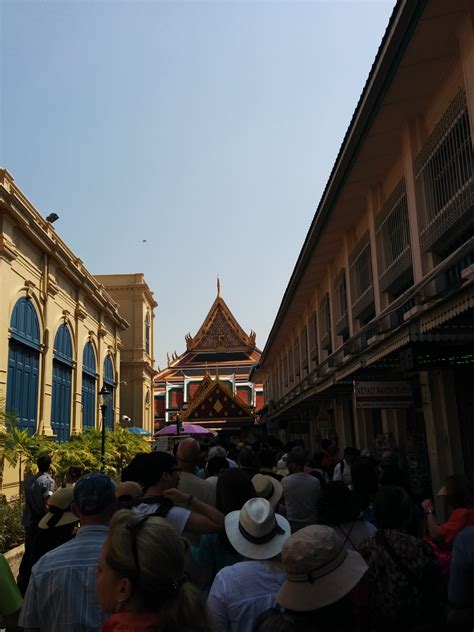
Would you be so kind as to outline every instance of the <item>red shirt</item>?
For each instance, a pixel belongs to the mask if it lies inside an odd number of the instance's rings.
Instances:
[[[453,512],[446,523],[439,526],[439,532],[448,546],[452,546],[454,539],[459,532],[466,527],[474,525],[474,508],[460,508],[453,511]]]
[[[145,613],[121,612],[114,615],[104,623],[101,629],[101,632],[155,632],[158,621],[158,615],[155,613]]]

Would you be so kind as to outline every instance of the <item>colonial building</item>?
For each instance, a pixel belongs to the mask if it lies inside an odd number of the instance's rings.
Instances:
[[[251,377],[264,383],[267,428],[285,438],[301,436],[314,445],[319,437],[337,435],[340,444],[380,450],[386,447],[399,448],[404,456],[414,490],[439,489],[445,476],[455,472],[474,474],[474,396],[474,283],[474,4],[463,0],[400,0],[395,8],[278,311],[260,361]]]
[[[129,331],[129,324],[116,302],[100,280],[93,276],[57,233],[52,224],[39,213],[16,185],[10,172],[0,169],[0,335],[0,400],[2,408],[14,414],[22,428],[63,441],[87,428],[101,427],[98,392],[105,383],[111,394],[106,414],[106,427],[113,430],[120,419],[123,383],[122,374],[122,336]],[[149,292],[143,290],[150,313],[150,334],[152,340],[152,310],[155,305]],[[3,492],[8,493],[9,476],[4,476]],[[140,392],[137,398],[143,398],[143,385],[139,384]],[[127,334],[127,343],[135,338]],[[136,388],[132,379],[130,388]],[[130,371],[127,363],[125,372]]]
[[[206,421],[217,428],[225,426],[239,427],[246,414],[245,423],[250,423],[254,420],[248,414],[249,410],[259,409],[263,404],[263,390],[261,385],[253,383],[248,377],[253,365],[260,359],[260,352],[256,346],[256,336],[254,332],[246,335],[221,297],[219,280],[217,296],[197,334],[193,337],[189,334],[185,337],[187,349],[180,355],[168,356],[168,366],[155,376],[155,425],[157,429],[166,423],[175,420],[179,411],[190,408],[184,415],[186,421],[200,423]],[[212,411],[206,418],[201,415],[194,415],[194,404],[211,382],[216,395],[224,386],[230,395],[228,403],[237,414],[232,419],[232,410],[226,408]]]
[[[103,284],[107,292],[118,304],[120,313],[130,325],[121,335],[122,350],[121,355],[121,387],[120,408],[122,417],[126,416],[130,418],[132,424],[140,426],[153,433],[154,429],[153,400],[154,356],[154,309],[158,306],[146,282],[143,274],[102,275],[96,275],[96,279]]]

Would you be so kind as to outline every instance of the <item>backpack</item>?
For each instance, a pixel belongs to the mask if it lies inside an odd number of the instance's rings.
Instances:
[[[134,505],[135,506],[142,504],[146,504],[150,505],[154,504],[158,504],[158,508],[152,515],[159,517],[165,518],[169,512],[174,506],[174,502],[165,497],[161,496],[147,496],[137,500]]]

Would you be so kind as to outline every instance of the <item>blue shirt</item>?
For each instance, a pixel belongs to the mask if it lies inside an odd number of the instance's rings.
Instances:
[[[470,526],[461,530],[454,540],[450,570],[449,585],[449,601],[454,607],[461,608],[472,607],[473,603],[474,587],[474,526]]]
[[[33,567],[31,576],[20,617],[19,626],[26,628],[37,628],[44,632],[98,632],[110,614],[101,613],[96,592],[96,572],[99,556],[109,529],[104,525],[91,525],[80,528],[75,538],[44,555]]]

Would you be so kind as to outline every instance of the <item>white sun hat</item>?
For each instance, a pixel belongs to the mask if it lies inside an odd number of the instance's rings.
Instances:
[[[275,513],[269,501],[263,498],[254,498],[247,501],[240,511],[230,512],[225,518],[225,531],[230,542],[237,552],[247,558],[255,560],[265,560],[274,557],[280,553],[284,543],[291,534],[290,525],[284,517]]]

